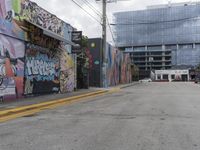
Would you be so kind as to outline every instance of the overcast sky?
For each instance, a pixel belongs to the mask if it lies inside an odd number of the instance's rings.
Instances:
[[[101,37],[101,27],[99,23],[91,18],[91,17],[82,10],[75,4],[70,0],[32,0],[42,7],[68,23],[79,30],[82,30],[84,35],[88,36],[89,38],[100,37]],[[109,3],[107,6],[107,15],[109,19],[109,22],[112,23],[112,13],[122,11],[145,9],[146,6],[158,4],[164,4],[168,3],[169,0],[126,0],[122,1],[122,0],[115,3]],[[85,0],[74,0],[78,3],[85,9],[88,11],[100,21],[101,21],[99,16],[94,13],[91,9],[87,7]],[[101,2],[95,2],[95,0],[86,0],[89,2],[97,9],[101,12],[101,6],[102,8]],[[180,2],[196,1],[198,0],[171,0],[171,3]],[[111,42],[112,40],[111,36],[108,29],[108,41]]]

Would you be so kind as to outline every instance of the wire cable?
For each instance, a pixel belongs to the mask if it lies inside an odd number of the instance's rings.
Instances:
[[[81,0],[86,2],[84,3],[91,9],[96,13],[94,14],[96,14],[101,17],[99,18],[102,18],[102,16],[101,12],[96,9],[88,0]]]
[[[95,17],[87,11],[79,4],[75,1],[74,0],[70,0],[74,3],[86,13],[96,21],[100,24],[102,25],[102,23]]]

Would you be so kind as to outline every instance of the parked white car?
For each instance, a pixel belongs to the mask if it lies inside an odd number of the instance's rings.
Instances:
[[[152,79],[148,78],[143,78],[145,79],[139,80],[139,82],[144,83],[148,82],[152,82]]]

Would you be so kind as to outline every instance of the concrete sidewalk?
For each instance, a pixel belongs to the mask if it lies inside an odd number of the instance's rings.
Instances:
[[[96,92],[102,90],[107,90],[115,88],[120,88],[120,89],[132,86],[139,84],[139,82],[132,82],[134,83],[127,84],[123,84],[107,88],[94,88],[92,87],[88,89],[81,89],[70,93],[58,94],[41,95],[41,96],[30,97],[17,100],[17,101],[1,103],[0,106],[0,111],[3,110],[14,108],[20,107],[27,106],[35,104],[37,104],[50,101],[54,101],[58,99],[67,98],[74,97],[72,96],[77,96],[89,93]]]
[[[0,110],[2,110],[18,107],[31,105],[40,103],[44,102],[51,101],[58,99],[66,98],[80,95],[89,93],[94,92],[100,90],[97,88],[90,88],[88,89],[81,89],[70,93],[58,94],[52,94],[37,96],[29,97],[21,99],[15,100],[17,101],[9,102],[1,103],[0,106]]]

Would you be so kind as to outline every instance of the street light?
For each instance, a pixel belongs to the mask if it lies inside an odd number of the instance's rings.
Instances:
[[[151,77],[152,68],[152,64],[154,60],[154,59],[151,55],[149,58],[150,66],[150,79]]]
[[[150,70],[152,70],[152,64],[154,60],[154,59],[151,55],[149,58],[150,66]]]

